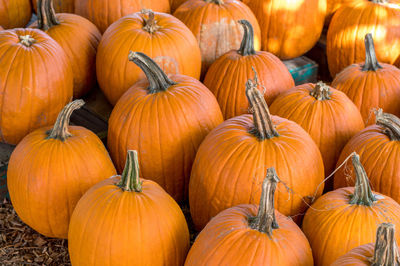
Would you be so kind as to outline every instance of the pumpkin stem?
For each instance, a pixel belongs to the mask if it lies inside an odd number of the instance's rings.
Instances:
[[[396,266],[400,265],[400,257],[398,247],[396,242],[395,233],[395,226],[390,223],[383,223],[378,227],[377,232],[374,253],[373,259],[372,257],[371,262],[371,266]]]
[[[37,41],[29,35],[25,35],[23,36],[19,36],[20,43],[27,47],[29,47]]]
[[[384,3],[388,3],[388,0],[370,0],[371,2],[376,3],[380,3],[380,4]]]
[[[129,60],[133,62],[142,69],[146,76],[149,82],[148,93],[155,93],[167,90],[170,86],[176,85],[177,83],[168,78],[168,77],[162,69],[149,57],[143,53],[139,52],[133,52],[131,51],[129,55]]]
[[[63,141],[72,136],[72,134],[68,131],[68,127],[71,115],[72,115],[73,111],[74,111],[82,107],[85,103],[83,100],[79,99],[69,103],[63,109],[59,114],[55,123],[52,130],[51,130],[49,134],[48,139],[57,139]]]
[[[310,94],[312,96],[318,100],[327,100],[331,99],[330,96],[333,93],[330,91],[330,87],[321,81],[320,81],[315,85],[314,90],[311,91]]]
[[[142,9],[141,12],[142,14],[146,14],[148,15],[148,19],[144,19],[145,23],[143,29],[151,34],[152,34],[161,28],[157,23],[157,20],[155,20],[154,12],[152,10],[148,9]]]
[[[267,174],[263,182],[261,196],[257,216],[249,218],[249,224],[251,228],[267,234],[268,236],[272,236],[273,229],[277,229],[280,227],[277,223],[275,215],[274,200],[274,196],[278,181],[280,181],[276,173],[275,169],[272,167],[267,169]]]
[[[360,205],[371,206],[376,199],[371,190],[366,172],[360,161],[359,155],[356,152],[352,157],[352,161],[356,177],[356,180],[354,193],[351,197],[350,202],[350,204],[355,204]]]
[[[140,181],[139,174],[139,169],[138,154],[136,150],[128,150],[127,155],[126,163],[122,174],[120,182],[116,185],[118,186],[124,191],[128,191],[141,192],[142,190],[142,182]]]
[[[373,38],[371,33],[369,33],[365,35],[365,44],[366,56],[365,63],[362,70],[365,71],[376,71],[382,67],[378,62],[375,51]]]
[[[244,56],[253,55],[255,54],[254,43],[254,31],[252,26],[250,22],[246,20],[239,20],[238,23],[239,23],[243,26],[244,32],[243,37],[240,48],[239,47],[238,53]]]
[[[222,0],[205,0],[205,2],[210,3],[214,3],[220,5],[224,4],[224,1]]]
[[[269,139],[275,137],[279,136],[278,132],[276,131],[272,122],[271,115],[269,111],[268,106],[261,92],[257,89],[258,85],[258,79],[256,71],[252,68],[255,74],[254,80],[249,79],[246,83],[246,95],[248,99],[250,107],[253,112],[254,129],[250,132],[261,140]]]
[[[384,133],[393,141],[400,141],[400,118],[392,114],[386,113],[384,113],[382,109],[378,109],[380,110],[375,111],[376,120],[376,124],[383,127],[384,129]]]
[[[45,31],[56,25],[60,24],[56,17],[56,15],[55,11],[53,7],[53,0],[38,0],[37,12],[38,20],[38,28],[44,31]]]

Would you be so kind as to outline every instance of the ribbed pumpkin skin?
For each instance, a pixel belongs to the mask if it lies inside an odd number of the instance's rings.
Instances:
[[[396,228],[400,228],[400,206],[393,199],[378,193],[373,193],[380,198],[370,207],[359,205],[353,205],[349,204],[350,197],[354,192],[354,187],[346,187],[325,194],[321,197],[308,209],[303,221],[302,228],[310,243],[313,252],[315,265],[318,266],[329,265],[341,256],[354,248],[371,242],[375,242],[376,236],[376,230],[379,225],[384,222],[394,223]],[[400,240],[400,235],[396,231],[396,239]]]
[[[189,234],[186,222],[181,210],[174,200],[157,184],[149,180],[143,180],[142,192],[124,192],[114,184],[119,183],[120,177],[113,177],[98,183],[87,192],[78,203],[71,219],[68,241],[70,258],[73,265],[100,265],[105,266],[140,265],[183,265],[189,246]]]
[[[245,92],[245,85],[247,80],[253,77],[254,73],[252,67],[257,71],[259,83],[268,87],[263,94],[267,104],[271,104],[277,95],[295,86],[292,76],[284,64],[277,57],[270,53],[261,51],[253,55],[242,56],[236,51],[230,51],[219,58],[212,64],[207,73],[204,80],[204,84],[214,93],[218,101],[225,119],[228,119],[239,115],[248,113],[249,105]]]
[[[374,255],[374,243],[370,243],[368,244],[362,245],[353,249],[344,255],[340,257],[334,262],[330,265],[333,266],[370,266],[371,264],[370,260]]]
[[[150,9],[155,12],[169,13],[170,9],[169,0],[75,0],[75,13],[84,17],[88,19],[94,23],[102,33],[113,23],[122,17],[139,11],[143,9]]]
[[[55,12],[58,13],[74,13],[74,0],[53,0],[53,4]],[[38,0],[31,0],[35,13],[37,13],[37,4]]]
[[[327,25],[328,26],[335,12],[340,8],[347,5],[352,6],[364,1],[366,0],[327,0],[327,12],[325,20],[325,25]]]
[[[45,32],[56,41],[57,41],[64,50],[71,63],[74,79],[74,98],[78,98],[86,94],[96,83],[96,56],[97,48],[101,38],[101,34],[94,24],[82,17],[72,14],[56,14],[56,17],[60,24],[52,27]],[[35,28],[39,27],[36,21],[31,27]]]
[[[31,5],[30,0],[0,0],[0,26],[6,29],[16,28],[21,27],[25,27],[30,20],[32,15],[32,9]]]
[[[254,230],[249,227],[248,218],[256,216],[258,207],[257,205],[240,205],[223,211],[211,220],[198,236],[186,259],[185,266],[216,265],[282,265],[286,266],[293,265],[313,266],[313,262],[312,253],[308,241],[297,225],[290,219],[276,211],[275,213],[279,228],[273,230],[272,240],[267,234]]]
[[[170,0],[169,3],[170,1],[171,13],[172,13],[182,4],[187,0]]]
[[[91,187],[98,182],[116,174],[113,164],[101,140],[92,132],[82,127],[70,126],[69,131],[73,136],[64,141],[53,139],[47,139],[50,128],[41,128],[31,133],[21,141],[12,154],[9,162],[7,176],[7,183],[12,203],[19,217],[27,224],[40,233],[49,237],[67,238],[70,218],[76,204],[83,194]]]
[[[72,70],[68,59],[60,45],[46,34],[40,30],[34,29],[15,29],[15,30],[0,31],[0,103],[0,142],[5,142],[11,144],[16,144],[26,135],[36,129],[45,126],[53,124],[57,117],[58,113],[67,103],[72,98],[73,84],[73,79]],[[29,35],[37,41],[29,48],[20,43],[19,36],[24,36]]]
[[[330,87],[331,95],[331,99],[319,100],[309,94],[315,89],[315,84],[308,83],[296,87],[279,95],[271,105],[270,110],[272,114],[288,119],[295,122],[301,126],[308,132],[319,148],[324,161],[325,174],[329,175],[335,168],[336,163],[342,149],[350,139],[354,135],[364,128],[363,120],[358,109],[345,94]]]
[[[188,0],[177,9],[173,15],[182,21],[194,34],[199,44],[202,56],[202,75],[205,75],[211,64],[219,57],[233,49],[235,50],[239,49],[243,34],[243,27],[236,21],[244,19],[248,20],[254,29],[254,39],[255,51],[260,49],[261,32],[256,18],[251,10],[244,4],[237,0],[224,0],[221,5],[203,0]]]
[[[326,12],[326,0],[242,0],[253,11],[259,22],[262,34],[262,50],[270,52],[282,59],[288,59],[297,57],[305,53],[313,47],[320,37],[324,23]]]
[[[189,200],[191,213],[196,229],[201,230],[211,218],[223,210],[239,204],[255,204],[259,201],[261,193],[259,186],[266,174],[266,167],[275,167],[277,173],[281,180],[297,194],[295,195],[289,194],[283,184],[279,183],[275,197],[276,209],[284,215],[295,215],[304,213],[307,207],[302,198],[308,201],[307,196],[321,196],[323,188],[323,183],[316,193],[317,187],[324,180],[324,172],[322,159],[319,149],[311,138],[300,126],[293,122],[273,115],[272,120],[280,136],[268,140],[261,141],[248,131],[253,127],[253,119],[251,115],[242,115],[225,121],[211,132],[202,143],[197,153],[192,170],[189,187]],[[300,222],[301,215],[293,217],[296,222]]]
[[[122,95],[126,91],[136,82],[145,77],[143,71],[134,64],[128,61],[128,55],[130,51],[139,52],[143,52],[157,62],[164,71],[168,74],[180,74],[190,76],[199,80],[201,68],[201,54],[196,39],[187,27],[177,19],[168,14],[154,13],[157,24],[162,27],[152,34],[144,30],[143,26],[148,16],[139,12],[125,17],[112,25],[105,33],[99,45],[96,64],[98,81],[101,88],[109,101],[114,105]]]

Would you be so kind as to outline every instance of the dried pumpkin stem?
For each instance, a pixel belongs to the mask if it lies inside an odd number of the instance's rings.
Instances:
[[[155,93],[168,90],[167,89],[171,86],[178,84],[167,77],[165,73],[151,58],[144,54],[140,52],[133,52],[131,51],[129,55],[129,60],[133,62],[142,69],[146,76],[149,82],[148,93]]]
[[[244,32],[243,37],[240,48],[239,47],[238,53],[244,56],[253,55],[256,53],[254,47],[254,31],[252,26],[250,22],[246,20],[239,20],[238,23],[239,23],[243,26]]]
[[[60,24],[56,17],[56,15],[55,11],[53,7],[53,0],[38,0],[38,6],[37,10],[38,10],[37,14],[38,18],[38,28],[44,31],[45,31],[56,25]]]
[[[138,155],[136,150],[128,150],[127,155],[127,157],[125,167],[121,176],[121,180],[120,181],[117,185],[118,186],[124,191],[128,191],[141,192],[142,190],[142,182],[140,181],[139,174],[139,168]]]
[[[376,71],[382,67],[378,62],[375,51],[373,38],[371,33],[367,33],[365,37],[365,44],[366,56],[365,63],[362,70],[365,71]]]
[[[145,20],[145,24],[143,28],[143,29],[151,34],[155,32],[161,28],[157,23],[157,22],[155,19],[154,13],[152,10],[148,9],[142,9],[141,12],[142,14],[146,14],[148,15],[148,19],[143,19]]]
[[[249,218],[249,224],[251,228],[267,234],[268,236],[272,236],[273,229],[277,229],[280,227],[277,223],[275,215],[274,200],[274,196],[278,181],[280,181],[278,177],[274,168],[268,168],[266,177],[263,182],[261,195],[259,207],[258,211],[257,216]]]
[[[384,113],[382,109],[379,109],[379,110],[375,112],[376,120],[376,124],[383,127],[384,129],[384,133],[393,141],[400,141],[400,118],[392,114],[386,113]]]
[[[352,162],[354,169],[356,177],[356,180],[354,194],[352,195],[349,203],[352,204],[362,205],[367,206],[371,206],[376,199],[371,190],[366,172],[360,161],[359,155],[356,152],[352,157]]]
[[[32,37],[29,35],[22,35],[24,36],[19,36],[20,43],[25,46],[28,47],[29,47],[37,41]]]
[[[370,0],[371,2],[376,3],[388,3],[388,0]]]
[[[333,93],[330,91],[330,87],[321,81],[319,81],[316,85],[314,89],[309,94],[318,100],[327,100],[331,99],[330,95]]]
[[[377,232],[374,253],[373,259],[372,257],[371,262],[371,266],[396,266],[400,265],[400,257],[398,247],[396,242],[395,233],[395,226],[390,223],[383,223],[378,227]]]

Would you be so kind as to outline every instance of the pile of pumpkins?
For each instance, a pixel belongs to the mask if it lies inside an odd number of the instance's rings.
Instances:
[[[0,2],[0,63],[0,142],[17,145],[9,161],[7,183],[12,203],[21,220],[45,236],[68,239],[71,265],[400,265],[400,257],[396,241],[400,239],[400,71],[400,9],[396,0],[122,0],[9,0]],[[328,65],[334,81],[329,85],[322,82],[297,86],[282,60],[298,57],[312,48],[320,37],[324,25],[328,27],[327,40]],[[97,84],[114,107],[109,122],[107,149],[94,133],[82,127],[68,125],[72,112],[85,104],[81,98]],[[191,248],[187,223],[178,204],[187,200],[196,230],[200,233]],[[33,11],[39,19],[25,29]]]

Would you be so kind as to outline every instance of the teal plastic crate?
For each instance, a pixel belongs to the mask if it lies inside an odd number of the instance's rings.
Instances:
[[[314,61],[305,56],[301,56],[301,57],[283,61],[283,62],[289,70],[295,82],[295,86],[300,85],[306,83],[316,83],[317,81],[318,69],[318,64]]]

